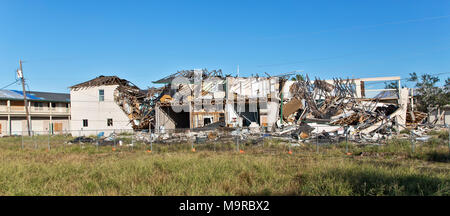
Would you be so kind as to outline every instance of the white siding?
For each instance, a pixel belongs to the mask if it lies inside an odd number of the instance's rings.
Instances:
[[[0,119],[0,123],[1,127],[0,137],[3,136],[9,135],[8,134],[8,121],[3,119]]]
[[[71,89],[71,130],[83,130],[83,132],[72,132],[73,136],[84,135],[94,135],[100,132],[105,132],[105,136],[109,134],[114,130],[131,130],[132,128],[128,118],[118,105],[114,102],[114,91],[118,85],[113,85],[109,86],[103,86],[80,89],[75,91]],[[99,90],[104,89],[104,101],[99,101]],[[107,126],[107,118],[113,118],[113,126]],[[83,119],[88,119],[88,127],[83,127]]]
[[[23,130],[22,125],[22,120],[11,120],[11,134],[14,135],[21,135]]]
[[[45,130],[44,129],[44,125],[43,120],[37,119],[39,120],[36,120],[32,119],[31,124],[32,131],[34,131],[36,135],[37,134],[44,134],[49,133]]]

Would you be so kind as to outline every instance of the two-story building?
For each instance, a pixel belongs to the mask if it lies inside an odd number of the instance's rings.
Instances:
[[[30,129],[36,134],[61,133],[70,129],[70,95],[62,93],[54,93],[44,92],[28,91],[26,93],[30,118]],[[0,136],[27,134],[27,119],[23,93],[22,91],[12,90],[0,90]]]
[[[117,88],[122,85],[127,85],[128,81],[119,78],[115,76],[100,76],[91,80],[71,86],[70,88],[71,108],[71,127],[73,136],[88,135],[94,135],[103,132],[106,136],[113,132],[130,131],[133,129],[128,116],[117,103],[114,98],[115,93]]]

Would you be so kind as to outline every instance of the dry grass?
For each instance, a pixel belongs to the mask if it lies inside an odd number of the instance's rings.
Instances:
[[[39,149],[27,148],[22,150],[13,138],[0,139],[0,195],[450,195],[450,166],[448,162],[448,150],[444,144],[436,146],[432,143],[417,144],[416,153],[408,151],[409,143],[394,140],[391,144],[380,148],[350,146],[351,156],[344,155],[343,144],[326,147],[321,147],[321,154],[317,154],[314,146],[295,147],[292,155],[287,154],[288,147],[281,142],[265,143],[264,147],[255,147],[250,144],[242,144],[245,154],[235,153],[233,144],[216,145],[216,152],[212,151],[213,146],[198,146],[196,152],[190,152],[190,144],[156,146],[153,153],[146,152],[144,148],[131,149],[123,147],[113,151],[108,147],[96,147],[87,145],[57,146],[48,151],[41,145]],[[360,152],[372,152],[367,156],[358,156]]]

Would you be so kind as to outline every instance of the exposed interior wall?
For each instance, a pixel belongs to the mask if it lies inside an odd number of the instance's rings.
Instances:
[[[269,102],[268,103],[268,109],[269,111],[267,117],[267,121],[268,127],[270,127],[274,126],[276,122],[279,115],[279,102],[271,101]]]
[[[172,130],[170,129],[175,129],[175,122],[171,117],[170,119],[169,115],[165,112],[161,110],[165,108],[158,105],[155,109],[156,126],[155,130],[158,132],[165,129]]]
[[[269,112],[273,112],[272,111],[268,109],[268,105],[267,101],[264,101],[259,103],[259,125],[264,127],[268,127],[268,116]]]
[[[290,91],[291,86],[297,81],[287,80],[284,84],[282,90],[283,94],[283,98],[288,99],[292,97],[292,95]]]
[[[221,121],[224,117],[224,113],[222,112],[207,112],[204,111],[200,112],[193,112],[192,115],[192,128],[203,127],[208,125],[214,123]]]
[[[156,130],[171,130],[179,128],[190,128],[190,114],[189,112],[185,112],[183,111],[178,113],[173,110],[170,106],[158,106],[155,108],[156,122]]]
[[[279,85],[278,78],[273,77],[271,78],[261,77],[257,78],[227,77],[227,97],[228,101],[225,107],[226,118],[226,125],[234,127],[241,126],[249,126],[251,122],[255,122],[259,125],[264,126],[271,126],[275,123],[278,112],[278,107],[274,107],[280,103],[274,102],[268,102],[267,99],[270,98],[274,99],[278,97],[278,93]],[[238,108],[237,104],[230,103],[234,100],[236,102],[238,97],[243,97],[250,103],[249,99],[256,101],[256,110],[250,110],[248,103],[245,106],[245,111],[240,113],[243,117],[239,117]],[[290,97],[289,89],[289,85],[294,82],[288,82],[289,84],[281,91],[286,91],[287,97]],[[258,101],[263,98],[262,102]]]
[[[446,107],[439,109],[440,113],[439,113],[437,109],[432,111],[429,116],[428,121],[429,123],[434,122],[437,118],[441,117],[442,113],[444,112],[444,113],[443,117],[436,122],[438,124],[450,124],[450,107]]]
[[[237,112],[236,111],[232,103],[227,103],[225,106],[225,115],[226,125],[231,127],[235,127],[242,124],[239,122],[241,122]]]
[[[406,88],[402,88],[400,91],[400,97],[398,102],[400,111],[400,113],[396,118],[396,122],[400,125],[406,125],[406,116],[407,110],[408,98],[409,90]],[[398,130],[400,130],[404,129],[403,127],[399,127]]]
[[[245,127],[249,126],[252,122],[255,122],[259,124],[260,120],[259,111],[259,106],[258,104],[254,104],[251,106],[256,106],[256,113],[255,110],[250,110],[250,104],[245,104],[245,111],[240,113],[242,117],[242,125]],[[237,109],[237,107],[234,108]]]
[[[271,78],[261,77],[257,78],[253,77],[249,78],[239,77],[226,77],[227,87],[227,98],[231,99],[235,97],[234,95],[237,94],[247,98],[255,97],[266,97],[272,93],[278,92],[277,91],[279,84],[276,78]]]

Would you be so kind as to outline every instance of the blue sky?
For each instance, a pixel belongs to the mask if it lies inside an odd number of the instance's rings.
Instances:
[[[312,77],[328,78],[335,77],[366,77],[398,75],[405,79],[411,72],[436,74],[450,71],[450,1],[379,0],[353,1],[231,1],[174,1],[98,0],[92,1],[74,0],[56,1],[22,0],[0,0],[0,88],[14,81],[19,59],[26,61],[23,66],[30,90],[39,91],[69,92],[67,87],[93,78],[99,75],[115,75],[129,80],[142,88],[152,85],[151,81],[183,69],[206,68],[210,70],[221,69],[227,74],[235,74],[238,64],[241,75],[264,74],[264,72],[274,75],[301,69]],[[20,85],[12,85],[9,89],[20,89]],[[440,75],[442,80],[450,74]]]

